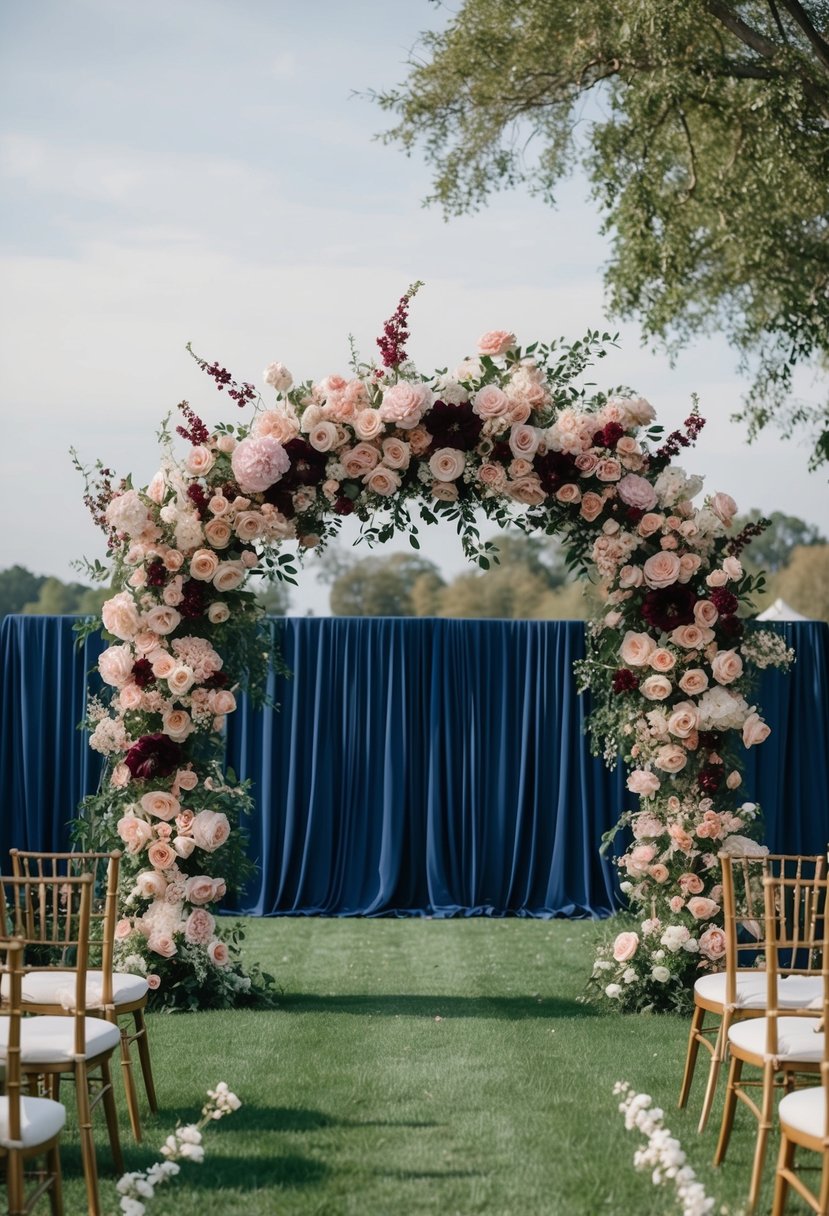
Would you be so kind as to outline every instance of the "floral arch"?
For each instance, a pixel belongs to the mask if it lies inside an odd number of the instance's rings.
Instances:
[[[704,424],[694,405],[682,429],[665,437],[648,401],[626,393],[589,395],[579,379],[611,338],[592,331],[579,343],[519,346],[511,333],[491,331],[457,368],[422,376],[405,357],[408,307],[418,283],[404,295],[378,341],[381,364],[352,362],[352,374],[296,384],[283,363],[271,363],[264,374],[272,402],[216,364],[197,360],[219,390],[253,413],[248,421],[207,427],[185,401],[176,431],[189,447],[177,458],[165,424],[160,469],[144,489],[101,468],[86,474],[86,502],[108,538],[115,594],[102,608],[103,630],[110,643],[99,659],[105,694],[89,702],[90,744],[106,758],[101,788],[83,803],[75,835],[85,845],[125,849],[122,909],[117,932],[117,966],[147,974],[161,1006],[225,1005],[268,996],[268,977],[244,970],[236,929],[224,936],[211,908],[248,873],[241,822],[250,805],[248,791],[223,769],[223,726],[241,688],[261,698],[269,633],[248,583],[253,573],[294,580],[294,558],[280,549],[287,540],[312,548],[335,536],[344,516],[356,514],[370,542],[404,531],[419,548],[413,507],[424,522],[454,521],[466,555],[487,567],[491,545],[480,540],[476,511],[497,522],[560,535],[572,566],[604,587],[606,605],[588,629],[588,651],[575,676],[593,694],[592,742],[611,764],[621,755],[639,805],[619,819],[633,840],[617,863],[637,925],[599,953],[590,982],[595,996],[625,1008],[680,1005],[697,970],[718,966],[723,955],[717,851],[745,848],[757,807],[739,798],[741,749],[762,743],[770,732],[750,697],[752,671],[793,659],[777,634],[744,630],[744,614],[760,582],[744,572],[739,555],[761,524],[730,535],[736,504],[725,492],[693,504],[703,485],[672,462],[696,437]]]

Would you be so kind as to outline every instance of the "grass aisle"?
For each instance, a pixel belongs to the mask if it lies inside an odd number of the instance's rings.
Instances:
[[[637,1137],[625,1131],[611,1091],[616,1078],[654,1094],[707,1186],[736,1208],[745,1196],[753,1138],[743,1113],[723,1171],[710,1168],[716,1130],[697,1137],[698,1087],[689,1114],[674,1109],[687,1026],[685,1018],[605,1015],[577,1003],[601,926],[583,922],[472,919],[447,921],[285,919],[250,923],[249,951],[279,978],[285,996],[279,1011],[155,1016],[150,1027],[161,1113],[146,1122],[145,1146],[132,1146],[121,1118],[128,1168],[142,1168],[157,1158],[153,1151],[175,1124],[197,1117],[206,1088],[223,1079],[242,1097],[244,1108],[208,1132],[203,1166],[184,1165],[180,1178],[159,1192],[149,1211],[160,1216],[454,1216],[618,1216],[673,1212],[669,1194],[631,1168]],[[67,1213],[85,1211],[73,1119],[66,1132]],[[113,1183],[101,1180],[108,1212],[118,1210]],[[105,1171],[109,1160],[103,1146],[98,1157]]]

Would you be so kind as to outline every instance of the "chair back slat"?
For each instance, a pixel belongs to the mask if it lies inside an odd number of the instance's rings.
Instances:
[[[823,1016],[825,1026],[829,1008],[829,918],[827,904],[829,897],[829,881],[824,877],[805,877],[799,873],[789,877],[768,875],[763,879],[765,910],[765,950],[767,989],[766,1025],[767,1029],[766,1053],[771,1058],[777,1057],[778,1048],[778,1023],[780,1018],[806,1017],[813,1019]],[[779,994],[780,980],[789,975],[804,973],[803,968],[790,965],[797,952],[807,954],[812,964],[811,973],[822,977],[822,1003],[817,1007],[813,1004],[802,1008],[780,1007]],[[824,1064],[829,1065],[826,1042],[824,1038]]]
[[[0,975],[5,979],[8,992],[8,1006],[5,1012],[8,1022],[8,1029],[5,1062],[5,1088],[8,1104],[8,1135],[11,1142],[21,1141],[21,1117],[20,1102],[22,1090],[21,1075],[20,1023],[21,1017],[21,970],[24,948],[23,942],[13,938],[1,938],[0,943]]]

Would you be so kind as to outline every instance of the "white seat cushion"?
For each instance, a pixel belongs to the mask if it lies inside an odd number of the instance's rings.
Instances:
[[[826,1090],[821,1087],[812,1087],[795,1091],[785,1096],[779,1104],[779,1119],[792,1129],[811,1136],[822,1137],[825,1133],[826,1105]]]
[[[20,1100],[20,1129],[22,1146],[27,1149],[47,1142],[60,1132],[65,1122],[66,1112],[63,1104],[47,1099],[25,1096]],[[9,1128],[8,1098],[3,1095],[0,1099],[0,1144],[7,1149],[10,1143]]]
[[[798,1009],[810,1007],[812,1001],[823,1001],[823,985],[821,976],[795,976],[782,977],[778,983],[778,1004],[780,1009]],[[764,1009],[767,1005],[767,977],[763,970],[737,973],[737,1007],[745,1009]],[[726,976],[724,971],[699,977],[694,986],[695,992],[703,999],[724,1004],[726,1000]]]
[[[808,1017],[784,1017],[777,1019],[778,1033],[777,1059],[791,1062],[820,1063],[823,1058],[825,1034],[815,1032],[820,1019]],[[730,1026],[728,1038],[734,1046],[762,1057],[766,1050],[767,1018],[758,1018],[739,1022]]]
[[[22,978],[22,999],[24,1003],[61,1006],[68,1009],[74,1008],[76,986],[74,973],[70,971],[43,970],[25,973]],[[148,993],[148,983],[143,977],[128,973],[114,972],[113,977],[113,1000],[115,1005],[133,1003],[142,999]],[[100,1006],[102,996],[102,973],[98,970],[89,970],[87,974],[86,1002],[89,1009]],[[0,984],[0,992],[5,999],[8,994],[8,976],[4,975]]]
[[[737,1007],[749,1009],[764,1009],[766,1004],[767,981],[765,973],[756,971],[737,973]],[[724,971],[701,976],[695,983],[694,990],[702,999],[722,1004],[726,1003],[726,975]]]
[[[74,1033],[75,1019],[70,1017],[37,1015],[23,1019],[21,1023],[21,1064],[24,1069],[32,1064],[71,1063],[74,1059]],[[120,1033],[118,1027],[102,1019],[88,1016],[84,1018],[85,1028],[85,1054],[88,1059],[115,1048],[120,1043]],[[0,1058],[5,1058],[8,1033],[8,1019],[3,1016],[0,1020]]]

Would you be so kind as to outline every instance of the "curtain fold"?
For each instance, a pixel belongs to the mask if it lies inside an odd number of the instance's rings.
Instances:
[[[270,675],[269,690],[280,708],[255,711],[243,696],[228,721],[227,760],[238,776],[252,780],[257,808],[247,826],[250,853],[260,866],[242,908],[255,914],[602,916],[618,905],[613,865],[599,854],[600,839],[632,800],[620,769],[612,772],[590,754],[582,731],[588,706],[575,690],[571,664],[584,653],[584,626],[578,622],[474,621],[420,619],[290,618],[273,621],[289,676]],[[68,844],[67,826],[82,795],[96,788],[101,764],[76,726],[84,714],[87,680],[102,646],[97,636],[75,648],[71,617],[7,617],[0,628],[0,777],[3,813],[0,817],[0,847],[61,848]],[[809,622],[775,626],[799,652],[791,675],[765,672],[756,696],[774,733],[766,744],[749,752],[745,783],[737,796],[761,803],[766,841],[778,852],[818,852],[829,840],[829,626]]]

